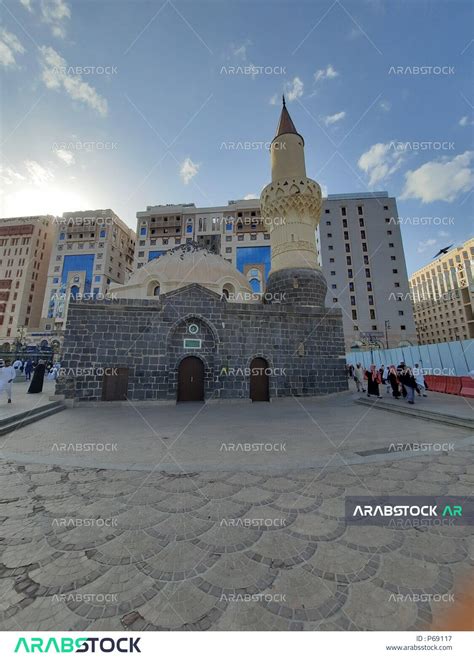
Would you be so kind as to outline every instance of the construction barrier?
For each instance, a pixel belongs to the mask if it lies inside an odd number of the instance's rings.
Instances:
[[[446,377],[446,393],[456,395],[460,395],[462,385],[461,382],[462,381],[461,377],[451,376]]]
[[[461,386],[460,395],[465,397],[474,398],[474,379],[470,377],[461,377]]]

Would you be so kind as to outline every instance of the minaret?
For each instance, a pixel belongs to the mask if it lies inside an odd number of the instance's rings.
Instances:
[[[317,261],[317,253],[315,232],[319,223],[322,200],[320,187],[318,183],[306,177],[304,150],[304,139],[297,131],[289,114],[283,97],[283,105],[277,131],[270,148],[271,156],[272,182],[263,189],[261,195],[261,213],[271,235],[271,269],[267,283],[266,298],[285,303],[314,306],[324,306],[327,287],[326,282]]]

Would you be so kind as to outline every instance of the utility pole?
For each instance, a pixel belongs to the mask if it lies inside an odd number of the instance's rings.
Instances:
[[[390,322],[389,320],[385,320],[384,325],[385,323],[385,330],[386,346],[387,350],[389,349],[388,338],[388,329],[392,327],[390,327]]]

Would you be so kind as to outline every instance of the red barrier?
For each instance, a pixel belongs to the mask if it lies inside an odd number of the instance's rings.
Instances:
[[[448,376],[446,384],[446,393],[450,394],[459,395],[461,390],[461,377],[453,376]]]
[[[433,381],[431,389],[436,392],[446,393],[446,379],[449,377],[433,375],[432,380],[433,378]]]
[[[433,386],[434,384],[434,378],[436,378],[432,375],[425,375],[424,378],[429,390],[434,390]]]
[[[465,397],[474,398],[474,379],[470,377],[461,377],[461,388],[460,395]]]

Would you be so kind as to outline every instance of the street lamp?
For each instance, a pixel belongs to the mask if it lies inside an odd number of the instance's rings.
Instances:
[[[386,344],[386,348],[389,349],[388,338],[388,329],[390,329],[391,328],[389,320],[385,320],[384,324],[385,326],[385,332]]]

